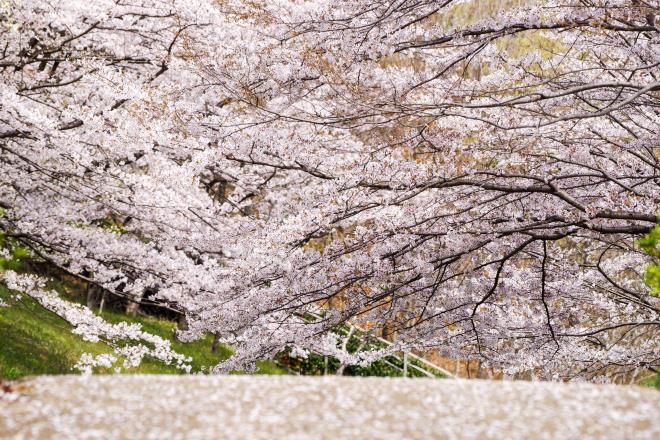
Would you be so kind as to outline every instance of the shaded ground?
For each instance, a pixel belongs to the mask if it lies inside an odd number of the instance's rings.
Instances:
[[[640,387],[601,385],[418,379],[276,376],[43,376],[12,385],[17,392],[4,394],[0,401],[0,438],[131,438],[163,439],[186,438],[305,439],[309,438],[446,439],[522,439],[647,439],[660,438],[660,392]]]

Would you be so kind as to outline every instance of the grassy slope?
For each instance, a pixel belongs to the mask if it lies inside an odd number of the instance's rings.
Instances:
[[[0,379],[14,379],[26,376],[42,374],[74,374],[73,366],[83,353],[99,354],[111,352],[109,348],[101,343],[90,343],[71,333],[69,325],[62,319],[46,310],[25,294],[19,301],[10,299],[9,291],[0,284],[0,298],[12,306],[6,308],[0,307]],[[102,316],[110,322],[128,321],[140,323],[144,330],[173,341],[173,348],[178,352],[193,358],[193,370],[198,371],[203,367],[209,367],[230,356],[231,351],[228,347],[221,346],[217,354],[211,352],[212,337],[208,336],[201,340],[190,343],[182,343],[173,339],[175,324],[170,321],[141,316],[131,317],[115,312],[104,312]],[[125,370],[124,373],[165,374],[179,374],[180,370],[146,358],[138,368]],[[286,374],[286,370],[269,361],[258,362],[260,374]],[[660,374],[646,379],[642,384],[660,389]]]
[[[83,353],[99,354],[111,352],[109,348],[101,343],[90,343],[71,333],[68,323],[45,309],[25,294],[19,301],[12,300],[7,289],[0,285],[0,298],[11,305],[7,308],[0,308],[0,378],[13,379],[29,375],[46,374],[66,374],[75,373],[73,367]],[[140,323],[145,331],[173,340],[173,347],[178,352],[193,358],[193,371],[198,371],[203,367],[210,367],[231,355],[231,349],[221,346],[217,354],[211,352],[212,338],[209,336],[201,340],[184,344],[173,339],[175,324],[170,321],[141,316],[131,317],[112,312],[105,312],[102,317],[111,322],[125,321]],[[175,368],[146,358],[138,368],[124,370],[128,373],[163,374],[177,374],[181,372]],[[258,362],[260,374],[283,374],[287,372],[272,362]]]

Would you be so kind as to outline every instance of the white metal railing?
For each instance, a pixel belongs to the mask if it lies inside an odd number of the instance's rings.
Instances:
[[[402,377],[408,377],[411,370],[415,371],[425,376],[434,378],[438,376],[432,372],[436,371],[449,378],[454,378],[454,375],[444,368],[437,365],[422,357],[409,352],[403,352],[402,355],[395,354],[389,355],[402,363],[402,368],[384,358],[383,362],[390,367],[402,372]],[[368,335],[369,339],[377,341],[387,347],[391,346],[393,343],[379,336]],[[312,312],[305,313],[315,319],[323,319],[319,313]],[[351,327],[363,333],[367,333],[364,330],[350,323],[345,324],[349,327],[349,335]],[[416,364],[421,364],[424,368]]]

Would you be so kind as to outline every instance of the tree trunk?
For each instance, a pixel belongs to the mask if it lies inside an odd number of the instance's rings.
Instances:
[[[218,333],[215,333],[211,348],[211,352],[213,353],[217,353],[219,349],[220,343],[220,338]]]
[[[187,320],[185,314],[180,314],[177,320],[177,330],[180,331],[184,331],[188,329],[189,328]],[[177,333],[175,333],[175,339],[179,340]]]
[[[125,313],[130,316],[134,316],[138,313],[140,306],[141,295],[136,295],[128,301],[125,309]]]
[[[97,307],[99,298],[99,293],[100,288],[94,284],[88,283],[86,291],[86,297],[87,307],[93,310]]]
[[[106,297],[106,293],[105,290],[102,294],[101,299],[99,306],[99,314],[102,314],[103,312],[104,305]]]

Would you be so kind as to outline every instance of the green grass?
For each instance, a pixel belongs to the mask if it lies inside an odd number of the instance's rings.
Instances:
[[[17,300],[11,298],[11,293],[4,286],[0,286],[0,299],[9,304],[9,307],[0,307],[0,378],[14,379],[26,376],[44,374],[70,374],[78,372],[72,369],[83,353],[90,353],[94,355],[112,352],[106,344],[86,342],[71,332],[71,326],[61,318],[45,309],[27,295],[23,295]],[[172,347],[176,351],[192,358],[193,372],[213,366],[232,355],[231,349],[221,345],[217,353],[211,351],[212,339],[210,335],[200,340],[188,344],[174,340],[175,322],[144,316],[131,317],[115,312],[103,312],[102,317],[110,322],[124,321],[141,324],[144,331],[172,340]],[[152,359],[145,359],[138,368],[124,369],[123,373],[160,374],[181,374],[180,370]],[[269,361],[259,361],[258,366],[258,374],[286,374],[286,370]],[[98,371],[106,374],[112,371]]]
[[[656,374],[646,379],[641,382],[642,385],[645,386],[651,387],[660,390],[660,373],[656,373]]]

